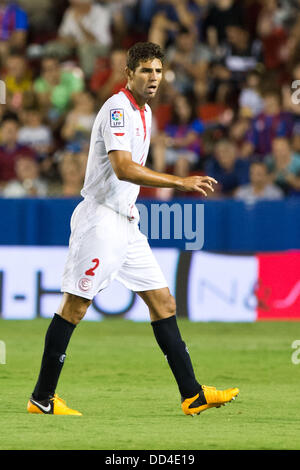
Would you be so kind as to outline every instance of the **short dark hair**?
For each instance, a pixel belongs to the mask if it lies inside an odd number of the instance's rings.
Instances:
[[[164,59],[164,53],[159,45],[151,42],[138,42],[131,47],[128,51],[127,56],[127,66],[130,70],[135,71],[141,61],[148,61],[146,60],[157,58],[163,63]]]
[[[9,121],[11,121],[15,122],[16,125],[19,126],[20,122],[18,117],[16,113],[8,111],[6,111],[1,120],[1,126],[5,123]]]

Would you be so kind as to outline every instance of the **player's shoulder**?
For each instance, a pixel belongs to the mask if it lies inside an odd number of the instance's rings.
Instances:
[[[121,91],[113,95],[105,101],[99,112],[99,120],[105,122],[109,119],[114,128],[117,122],[120,126],[126,118],[129,123],[135,112],[136,108],[131,102],[126,95],[126,94]],[[147,118],[151,120],[152,112],[150,107],[147,103],[145,106]]]
[[[113,95],[109,98],[106,101],[103,105],[102,108],[106,109],[110,109],[117,108],[115,109],[122,108],[126,108],[126,110],[131,108],[128,105],[128,100],[124,94],[124,93],[120,91],[120,92]]]
[[[113,108],[111,107],[118,108],[120,107],[126,110],[126,112],[134,112],[136,108],[136,106],[132,104],[130,100],[122,90],[117,93],[113,95],[109,98],[107,100],[104,104],[103,107],[111,109]],[[146,102],[145,107],[146,111],[148,111],[151,115],[152,111],[150,107]]]
[[[124,127],[125,123],[130,122],[130,117],[131,109],[128,105],[126,96],[121,92],[120,92],[113,95],[105,101],[98,113],[96,120],[96,127],[100,127],[109,123],[111,127]]]

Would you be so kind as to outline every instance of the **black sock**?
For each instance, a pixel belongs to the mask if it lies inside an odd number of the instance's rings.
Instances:
[[[156,340],[162,351],[166,357],[178,385],[182,398],[188,398],[194,396],[198,393],[202,386],[196,380],[191,360],[185,344],[182,339],[178,327],[175,315],[170,317],[156,321],[151,322]]]
[[[63,365],[68,344],[75,327],[75,325],[62,318],[60,315],[55,314],[49,326],[46,334],[44,352],[39,377],[32,396],[37,400],[43,400],[54,394]]]

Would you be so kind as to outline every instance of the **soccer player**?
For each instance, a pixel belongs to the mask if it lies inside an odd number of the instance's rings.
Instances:
[[[140,185],[159,187],[169,187],[185,191],[197,191],[204,195],[213,190],[214,179],[208,176],[193,176],[183,178],[153,171],[145,166],[150,142],[151,110],[147,102],[155,96],[162,78],[163,66],[163,53],[158,45],[147,42],[135,44],[128,52],[126,72],[128,80],[126,87],[106,101],[96,117],[91,136],[90,149],[82,195],[84,199],[77,207],[72,215],[70,245],[62,282],[62,303],[50,324],[46,335],[44,351],[39,377],[27,407],[29,413],[43,413],[69,415],[82,415],[77,411],[71,409],[55,392],[70,338],[76,326],[84,316],[95,295],[115,278],[140,296],[149,308],[151,323],[156,340],[167,360],[179,388],[182,410],[186,415],[194,415],[212,407],[218,407],[234,399],[239,392],[238,387],[221,391],[199,384],[195,376],[190,357],[177,325],[175,300],[171,295],[166,281],[145,237],[138,228],[138,211],[135,205]]]

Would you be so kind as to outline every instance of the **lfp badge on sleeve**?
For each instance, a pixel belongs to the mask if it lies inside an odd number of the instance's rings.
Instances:
[[[0,80],[0,104],[6,104],[6,86],[4,81]]]
[[[124,127],[124,110],[122,109],[111,109],[110,112],[110,126],[113,127]]]

